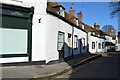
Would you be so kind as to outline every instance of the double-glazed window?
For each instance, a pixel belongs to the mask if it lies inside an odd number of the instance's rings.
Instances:
[[[74,35],[74,48],[78,48],[78,36],[76,35]]]
[[[98,43],[98,49],[101,49],[101,43]]]
[[[58,50],[63,50],[64,48],[64,33],[59,31],[58,34]]]
[[[95,42],[92,42],[92,49],[95,49]]]

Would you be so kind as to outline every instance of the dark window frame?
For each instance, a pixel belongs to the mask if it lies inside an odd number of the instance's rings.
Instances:
[[[95,49],[95,42],[92,42],[92,49]]]
[[[102,41],[102,49],[104,49],[105,45],[104,41],[103,43]]]
[[[98,43],[98,49],[101,49],[101,43]]]

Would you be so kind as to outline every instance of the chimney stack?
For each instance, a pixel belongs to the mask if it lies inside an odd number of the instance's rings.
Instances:
[[[94,23],[94,28],[95,30],[99,30],[100,26],[99,24]]]
[[[69,13],[70,15],[74,16],[75,13],[74,8],[74,4],[72,2],[72,7],[70,8]]]
[[[72,2],[72,10],[74,10],[74,4]]]
[[[79,14],[78,12],[77,15],[78,19],[82,22],[82,13],[81,10]]]

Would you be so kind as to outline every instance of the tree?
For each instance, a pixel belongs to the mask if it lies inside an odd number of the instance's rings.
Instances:
[[[120,1],[116,0],[117,1],[114,0],[114,2],[110,2],[110,7],[112,10],[111,14],[113,18],[114,17],[119,15],[120,17],[119,13],[120,15]]]
[[[117,33],[116,32],[115,28],[111,25],[106,25],[102,27],[102,31],[105,32],[105,33],[110,35],[113,36]]]

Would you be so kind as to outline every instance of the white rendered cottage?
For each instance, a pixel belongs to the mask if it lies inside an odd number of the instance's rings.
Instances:
[[[3,0],[5,1],[1,1],[2,15],[2,22],[3,24],[1,30],[0,28],[0,32],[2,32],[2,37],[1,42],[2,46],[0,52],[1,57],[0,59],[0,63],[6,63],[25,62],[34,62],[39,61],[43,63],[46,63],[53,60],[58,60],[66,57],[75,55],[79,54],[83,53],[82,54],[87,52],[87,32],[79,27],[77,19],[73,15],[72,18],[67,18],[68,13],[65,13],[64,10],[65,8],[61,6],[56,6],[52,7],[53,11],[51,11],[51,9],[47,9],[47,5],[47,1],[38,0],[32,1],[34,0],[21,0],[17,1],[9,0]],[[56,7],[58,12],[56,14],[56,9],[54,13],[54,10]],[[7,21],[7,25],[6,23]]]

